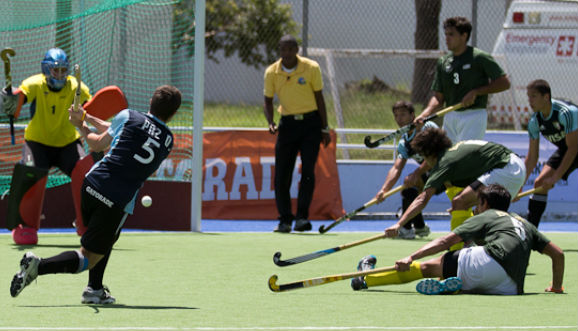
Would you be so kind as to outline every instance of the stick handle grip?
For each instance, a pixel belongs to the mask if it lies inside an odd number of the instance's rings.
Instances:
[[[538,187],[519,193],[516,197],[516,199],[519,199],[526,196],[533,194],[542,189],[542,187]]]

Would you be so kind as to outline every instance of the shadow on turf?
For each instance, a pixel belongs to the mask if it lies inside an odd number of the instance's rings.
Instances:
[[[95,313],[99,313],[101,309],[124,309],[147,310],[195,310],[201,308],[193,307],[165,306],[156,306],[134,305],[115,304],[107,305],[100,305],[90,304],[86,305],[82,304],[83,305],[57,305],[53,306],[45,305],[34,305],[20,306],[26,308],[64,308],[85,307],[89,307],[95,310]]]

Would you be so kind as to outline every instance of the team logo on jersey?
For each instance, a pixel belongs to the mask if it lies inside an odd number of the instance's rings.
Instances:
[[[546,129],[544,125],[540,125],[539,129],[540,131],[544,131]]]
[[[298,82],[298,84],[303,85],[307,84],[306,83],[306,81],[304,77],[299,77]]]
[[[445,66],[445,71],[447,72],[451,72],[453,67],[452,64],[453,64],[453,60],[452,58],[448,58],[446,61]]]
[[[561,130],[561,126],[559,122],[555,121],[557,122],[553,122],[552,124],[556,130]]]
[[[465,70],[467,70],[471,68],[471,64],[469,63],[465,64],[464,64],[462,68]]]

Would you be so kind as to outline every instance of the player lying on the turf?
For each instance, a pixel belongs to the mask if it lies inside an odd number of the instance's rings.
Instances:
[[[166,123],[172,119],[181,104],[181,92],[173,86],[164,85],[156,89],[151,99],[149,112],[145,114],[131,109],[122,110],[110,123],[89,115],[83,110],[76,112],[70,108],[70,120],[78,129],[92,150],[101,152],[112,145],[106,156],[92,167],[85,177],[82,189],[82,215],[88,230],[81,236],[81,249],[62,252],[58,255],[42,259],[30,252],[26,252],[20,263],[20,270],[13,278],[10,288],[11,295],[15,297],[39,275],[61,273],[78,273],[89,269],[89,283],[82,295],[82,303],[99,304],[110,304],[116,302],[102,282],[104,274],[113,246],[118,239],[128,214],[132,214],[136,196],[146,179],[157,170],[161,163],[169,154],[173,145],[173,135]],[[99,133],[92,132],[85,121],[93,125]]]
[[[531,250],[535,250],[550,257],[552,261],[552,285],[545,291],[559,293],[563,293],[564,255],[562,250],[538,231],[536,227],[516,214],[507,212],[511,199],[510,193],[502,186],[493,184],[479,190],[477,210],[478,214],[468,219],[449,234],[434,240],[407,257],[396,261],[396,270],[352,279],[351,285],[354,290],[358,290],[376,286],[405,283],[424,278],[430,278],[422,280],[416,286],[417,291],[423,294],[435,294],[452,293],[461,289],[463,293],[512,295],[524,293],[524,281]],[[448,252],[440,256],[421,263],[416,260],[444,251],[456,243],[473,241],[479,245]],[[374,269],[377,260],[373,255],[363,258],[358,265],[358,270]],[[430,277],[441,277],[445,280],[431,279]]]

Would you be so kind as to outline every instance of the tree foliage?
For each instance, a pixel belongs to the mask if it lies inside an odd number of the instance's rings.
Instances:
[[[258,67],[274,62],[277,58],[278,42],[284,34],[297,34],[297,24],[292,18],[292,13],[290,5],[280,4],[278,0],[206,0],[206,21],[205,44],[207,57],[218,63],[217,54],[221,50],[226,58],[236,55],[247,65]],[[178,36],[174,45],[175,49],[186,46],[189,56],[194,55],[195,2],[191,0],[183,0],[175,6],[175,26],[186,26],[186,29],[176,29]]]

